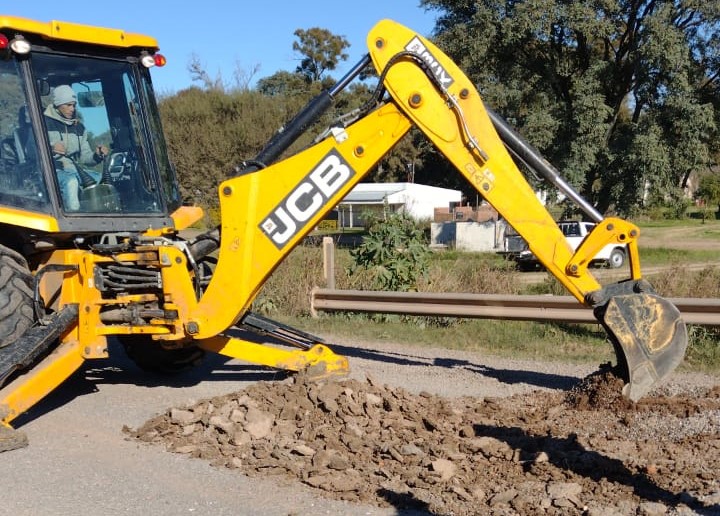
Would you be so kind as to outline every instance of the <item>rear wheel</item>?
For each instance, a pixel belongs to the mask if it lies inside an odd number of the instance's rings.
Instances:
[[[32,326],[34,321],[33,300],[33,289],[34,279],[28,268],[25,258],[15,251],[4,246],[0,245],[0,348],[13,344]]]
[[[161,343],[145,336],[123,336],[118,338],[129,358],[142,370],[156,374],[171,375],[178,374],[189,370],[200,364],[204,358],[205,352],[196,346],[174,349],[164,348]]]
[[[611,268],[621,268],[625,261],[625,252],[621,249],[614,249],[611,253],[608,259],[608,263]]]
[[[174,349],[163,348],[161,341],[157,341],[146,335],[126,335],[117,337],[129,358],[142,370],[151,373],[165,375],[171,375],[183,373],[201,364],[205,355],[205,351],[195,345]],[[202,293],[208,285],[213,272],[217,264],[217,259],[209,255],[200,259],[197,264],[196,289]]]

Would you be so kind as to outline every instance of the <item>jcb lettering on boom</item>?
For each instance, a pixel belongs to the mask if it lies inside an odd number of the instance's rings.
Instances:
[[[285,245],[321,207],[325,205],[333,195],[355,175],[355,171],[351,167],[337,151],[333,150],[326,155],[323,159],[263,221],[260,225],[260,229],[271,239],[278,249],[282,249]]]
[[[416,35],[405,47],[405,50],[417,54],[421,59],[427,63],[435,76],[443,86],[445,89],[449,88],[455,81],[434,56]]]

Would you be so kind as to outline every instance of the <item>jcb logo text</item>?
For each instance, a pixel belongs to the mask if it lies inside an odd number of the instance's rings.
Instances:
[[[333,150],[327,155],[261,223],[259,227],[273,242],[278,249],[282,249],[290,239],[302,229],[305,223],[317,213],[340,188],[344,185],[354,176],[355,172],[340,154]]]

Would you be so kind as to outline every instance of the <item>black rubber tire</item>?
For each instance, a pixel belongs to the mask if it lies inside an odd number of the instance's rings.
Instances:
[[[4,246],[0,245],[0,347],[9,346],[18,340],[34,323],[33,296],[34,279],[28,268],[25,258],[15,251]]]
[[[166,375],[176,375],[192,369],[201,363],[205,355],[205,351],[195,346],[177,349],[166,349],[157,341],[153,341],[150,337],[140,336],[119,336],[118,339],[128,356],[141,370],[155,374]]]
[[[623,266],[625,262],[625,257],[626,259],[625,252],[621,249],[614,249],[611,253],[608,259],[608,266],[611,268],[619,268]]]

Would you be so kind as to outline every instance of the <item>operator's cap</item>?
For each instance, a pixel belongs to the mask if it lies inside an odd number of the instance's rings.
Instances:
[[[54,106],[58,106],[69,103],[78,101],[76,94],[70,86],[66,85],[58,85],[53,91],[53,102]]]

